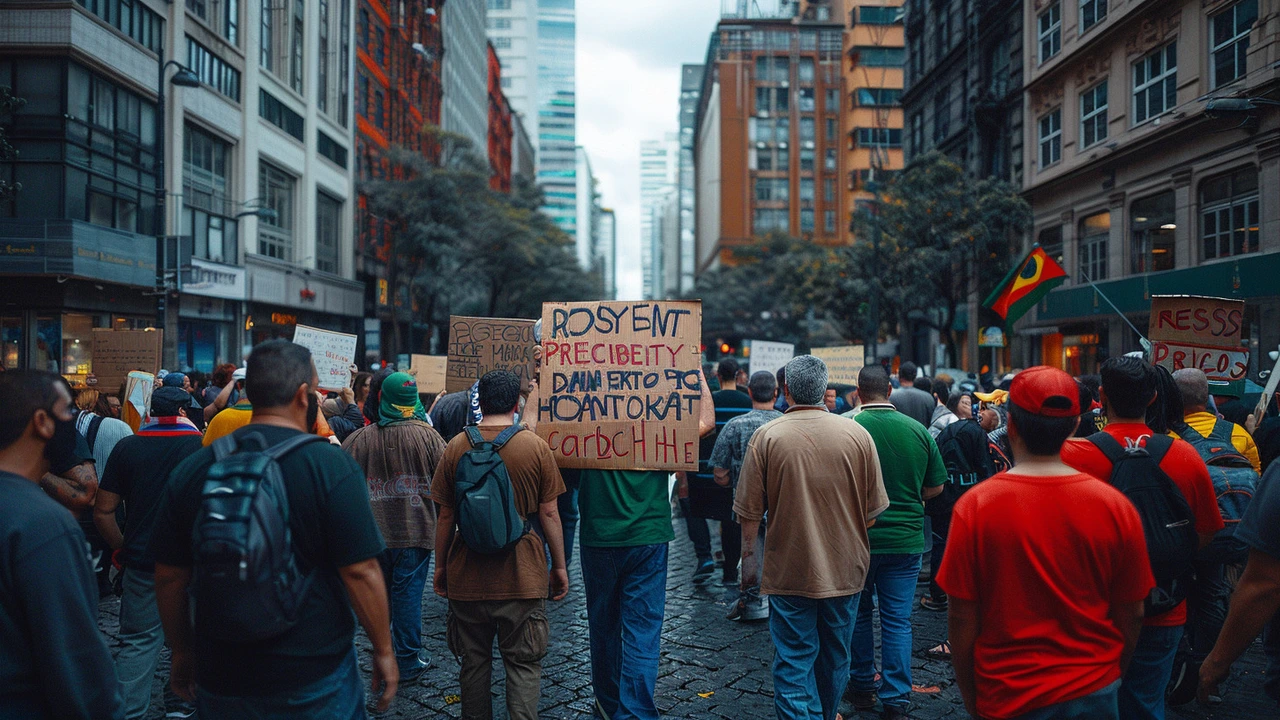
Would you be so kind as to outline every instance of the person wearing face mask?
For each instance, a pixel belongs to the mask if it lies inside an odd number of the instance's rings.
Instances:
[[[0,514],[0,577],[5,578],[0,598],[0,717],[21,720],[51,718],[123,718],[122,701],[110,654],[97,625],[97,593],[83,533],[69,513],[42,490],[39,484],[50,468],[75,452],[76,437],[71,397],[61,377],[49,372],[14,371],[0,374],[0,491],[6,510]]]
[[[288,341],[274,340],[257,345],[248,359],[246,393],[253,406],[250,422],[229,436],[236,442],[198,450],[172,472],[164,488],[149,548],[155,563],[155,592],[164,634],[172,649],[171,686],[180,697],[196,703],[198,717],[207,720],[223,718],[364,718],[364,695],[353,641],[356,617],[371,641],[375,708],[385,712],[395,694],[399,675],[391,639],[387,592],[377,557],[386,549],[372,513],[364,470],[342,450],[321,442],[303,443],[277,459],[289,510],[287,520],[298,565],[312,575],[291,627],[256,641],[232,639],[198,615],[192,620],[188,588],[199,565],[193,542],[202,508],[202,496],[217,454],[254,446],[274,447],[291,442],[314,425],[318,407],[315,390],[319,382],[309,349]]]

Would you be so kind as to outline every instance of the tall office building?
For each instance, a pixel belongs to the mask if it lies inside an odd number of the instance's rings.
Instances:
[[[513,110],[523,118],[524,127],[530,138],[536,141],[538,133],[538,78],[536,57],[538,38],[538,0],[486,0],[486,26],[488,35],[501,61],[501,87],[511,103]]]
[[[442,127],[445,131],[456,133],[469,139],[477,153],[484,155],[486,151],[489,108],[488,93],[488,41],[486,33],[486,0],[448,0],[440,10],[444,48],[442,67],[443,80]]]
[[[595,181],[588,156],[584,148],[578,146],[575,150],[575,191],[577,200],[575,224],[579,231],[575,237],[575,254],[582,269],[589,270],[593,269],[595,252],[594,243],[595,238],[594,231],[597,207],[594,201],[595,195],[594,187]]]
[[[677,182],[679,145],[677,133],[666,133],[662,140],[642,140],[640,146],[640,194],[641,210],[640,245],[643,280],[642,290],[644,298],[656,298],[665,287],[663,280],[663,247],[660,236],[660,223],[655,221],[655,217],[661,217],[661,206],[668,194],[675,190]]]
[[[603,281],[603,298],[607,300],[617,299],[616,260],[617,256],[616,217],[614,210],[610,208],[600,208],[596,229],[596,244],[598,263]]]
[[[670,261],[677,264],[678,288],[674,284],[671,288],[685,294],[694,288],[696,273],[695,214],[695,201],[696,193],[694,159],[695,131],[699,93],[701,88],[703,65],[683,65],[681,71],[681,87],[679,121],[679,157],[678,161],[679,235],[678,254]]]
[[[844,189],[848,193],[846,207],[850,215],[868,207],[867,201],[874,198],[875,183],[883,183],[903,167],[903,115],[902,111],[904,44],[902,0],[847,0],[847,18],[845,79],[848,96],[844,130],[849,139],[846,156],[848,179]],[[847,226],[853,218],[846,216],[839,220]],[[824,186],[824,195],[831,189]]]
[[[248,346],[271,337],[291,337],[298,322],[352,333],[360,329],[362,285],[355,281],[352,246],[355,189],[352,174],[353,118],[351,94],[354,0],[323,0],[282,6],[278,12],[256,2],[102,1],[0,5],[0,82],[27,103],[6,120],[8,138],[21,154],[0,164],[0,177],[24,187],[0,206],[0,361],[6,367],[59,371],[78,383],[94,371],[92,330],[164,327],[163,366],[210,371],[217,362],[240,362]],[[158,254],[157,235],[175,238]]]
[[[574,0],[538,0],[537,19],[537,110],[538,180],[545,193],[544,211],[570,236],[576,237],[579,210],[578,185],[576,178],[576,80],[575,67],[576,25]]]

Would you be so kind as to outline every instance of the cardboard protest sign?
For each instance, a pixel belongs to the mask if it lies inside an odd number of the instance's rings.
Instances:
[[[560,466],[570,468],[615,468],[668,470],[696,470],[699,451],[701,305],[695,301],[545,303],[543,307],[543,361],[539,378],[538,434],[548,442]]]
[[[760,371],[766,371],[776,374],[777,370],[785,366],[794,356],[794,344],[786,343],[756,340],[750,340],[750,349],[749,360],[752,373]]]
[[[348,386],[351,381],[350,366],[354,363],[357,339],[355,335],[329,331],[299,324],[296,327],[293,342],[306,347],[311,351],[319,379],[319,388],[326,390],[340,390]]]
[[[857,386],[858,375],[864,364],[864,348],[860,346],[841,346],[835,347],[813,348],[810,354],[824,361],[828,370],[828,383]]]
[[[527,387],[534,374],[533,346],[533,330],[534,320],[451,316],[446,375],[446,391],[450,393],[469,389],[480,377],[493,370],[510,370],[520,378],[523,386]]]
[[[411,369],[416,371],[416,381],[419,393],[441,393],[445,390],[447,378],[447,357],[413,354],[411,358]]]
[[[154,374],[138,371],[128,372],[125,387],[125,400],[122,406],[121,417],[132,429],[136,433],[141,425],[143,419],[149,417],[152,392],[155,387],[155,378]]]
[[[154,376],[160,369],[163,335],[163,330],[127,330],[93,329],[92,334],[92,369],[97,381],[96,386],[102,391],[114,394],[132,371],[143,371]]]
[[[1244,323],[1245,301],[1195,296],[1153,296],[1148,337],[1152,344],[1152,363],[1166,367],[1171,372],[1185,368],[1197,368],[1204,371],[1210,382],[1212,394],[1242,394],[1244,381],[1249,368],[1249,352],[1241,345]]]

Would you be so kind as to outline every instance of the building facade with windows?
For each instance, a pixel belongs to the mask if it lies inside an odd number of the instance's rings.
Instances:
[[[676,189],[679,169],[679,142],[677,133],[666,133],[662,139],[642,140],[640,144],[640,208],[641,212],[640,237],[641,268],[643,277],[642,290],[643,298],[661,298],[666,296],[666,255],[661,234],[660,219],[668,196]]]
[[[903,120],[902,103],[905,57],[902,0],[874,2],[850,2],[846,7],[848,26],[846,36],[845,93],[847,101],[843,132],[848,136],[846,177],[843,192],[848,193],[845,206],[851,214],[868,208],[867,202],[874,199],[875,183],[882,183],[903,167]],[[831,202],[838,191],[835,178],[824,178],[822,192],[826,201]],[[850,225],[852,217],[829,217],[822,222]]]
[[[531,138],[536,139],[538,132],[538,69],[536,53],[538,45],[538,0],[486,0],[486,32],[500,59],[502,69],[501,86],[516,113],[523,118],[526,131]]]
[[[698,273],[733,261],[733,249],[776,231],[830,246],[848,242],[848,211],[845,193],[826,194],[827,187],[837,188],[848,163],[844,127],[845,80],[843,66],[845,28],[841,2],[811,2],[800,5],[781,4],[777,13],[761,13],[756,6],[725,14],[714,32],[707,53],[695,128],[695,174],[696,257]],[[872,134],[866,140],[878,143],[882,138]]]
[[[696,276],[695,208],[696,192],[694,159],[695,143],[695,127],[697,118],[698,98],[702,83],[703,66],[686,64],[681,67],[681,86],[679,120],[678,188],[679,206],[679,239],[678,252],[672,262],[676,264],[675,272],[678,276],[678,284],[672,286],[672,293],[689,293],[694,288]]]
[[[1140,331],[1146,332],[1152,294],[1197,294],[1247,300],[1245,330],[1254,371],[1280,339],[1280,202],[1280,116],[1274,108],[1241,100],[1271,96],[1280,86],[1276,23],[1262,12],[1267,0],[1144,2],[1127,4],[1042,2],[1026,5],[1024,42],[1037,49],[1028,66],[1024,129],[1023,188],[1036,216],[1032,239],[1061,261],[1071,279],[1048,295],[1018,327],[1033,339],[1018,350],[1022,364],[1043,362],[1077,373],[1094,372],[1103,359],[1139,348],[1139,338],[1102,298],[1109,298]],[[1227,111],[1208,109],[1231,98]]]
[[[461,135],[469,139],[477,153],[486,153],[489,112],[488,91],[488,65],[489,45],[486,33],[486,0],[449,0],[440,10],[444,49],[442,67],[443,80],[442,125],[444,130]]]
[[[601,207],[599,213],[596,229],[596,243],[598,266],[603,280],[603,299],[609,300],[618,299],[617,294],[616,269],[617,248],[616,227],[616,215],[614,209]]]
[[[592,197],[579,195],[577,176],[576,95],[576,21],[575,0],[537,0],[537,37],[536,50],[537,82],[536,111],[538,118],[536,133],[538,183],[544,190],[545,200],[543,209],[565,233],[578,240],[578,218],[591,206]],[[590,244],[590,228],[584,228],[585,237],[578,247]]]
[[[487,103],[488,107],[486,149],[491,171],[490,186],[494,189],[503,192],[511,192],[512,174],[514,121],[518,123],[518,118],[513,118],[512,108],[501,87],[501,63],[491,44],[486,39],[487,55]]]
[[[290,337],[297,322],[355,332],[362,311],[353,261],[352,82],[354,6],[346,0],[300,0],[275,6],[231,0],[189,0],[177,4],[145,0],[78,0],[74,2],[0,6],[0,82],[28,101],[5,125],[20,156],[0,164],[3,175],[24,188],[0,205],[0,274],[9,292],[0,303],[0,354],[6,367],[51,368],[79,381],[92,372],[91,329],[161,327],[166,330],[163,365],[209,371],[217,362],[240,362],[250,346],[272,336]],[[163,76],[165,104],[159,106],[158,75]],[[185,67],[179,88],[171,62]]]

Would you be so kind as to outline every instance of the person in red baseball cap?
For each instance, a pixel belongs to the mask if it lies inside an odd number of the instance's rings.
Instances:
[[[1061,462],[1061,446],[1075,431],[1080,410],[1077,383],[1063,370],[1040,366],[1015,375],[1009,391],[1009,435],[1015,466],[973,487],[956,503],[938,582],[949,596],[949,632],[956,678],[970,715],[985,718],[1117,719],[1119,682],[1142,628],[1143,602],[1154,584],[1146,553],[1141,520],[1129,500],[1118,490]]]

